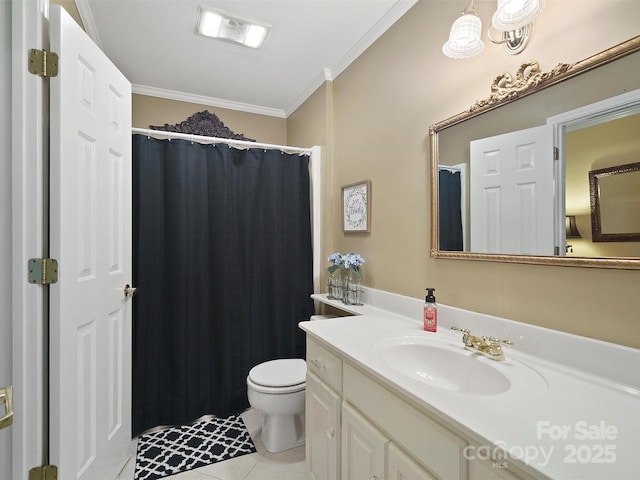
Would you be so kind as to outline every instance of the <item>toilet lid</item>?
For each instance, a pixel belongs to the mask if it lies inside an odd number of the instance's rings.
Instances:
[[[249,377],[252,382],[260,385],[274,387],[281,387],[297,385],[305,382],[306,378],[306,362],[302,359],[279,359],[262,363],[252,368],[249,373]]]

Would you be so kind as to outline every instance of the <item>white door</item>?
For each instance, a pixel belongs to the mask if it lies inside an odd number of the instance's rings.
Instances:
[[[59,259],[59,282],[51,286],[50,445],[51,463],[58,465],[60,479],[114,479],[134,451],[131,436],[131,302],[124,294],[125,285],[131,282],[131,86],[128,81],[62,8],[51,4],[50,24],[51,50],[60,54],[58,77],[51,78],[51,173],[51,257]]]
[[[553,155],[553,131],[550,125],[541,126],[471,142],[470,175],[471,251],[479,253],[495,253],[525,255],[554,255],[554,178]]]

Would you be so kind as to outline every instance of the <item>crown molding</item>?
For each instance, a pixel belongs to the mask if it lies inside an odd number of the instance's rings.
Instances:
[[[286,118],[286,112],[280,109],[265,107],[237,102],[221,99],[159,88],[136,84],[132,84],[132,93],[162,98],[203,105],[211,106],[233,110],[269,116],[281,118]]]
[[[74,0],[77,9],[83,24],[84,30],[98,47],[103,51],[102,45],[95,23],[88,0]]]
[[[347,51],[343,57],[330,68],[328,74],[325,68],[325,76],[331,77],[332,81],[341,73],[379,38],[399,19],[410,9],[416,4],[418,0],[399,0],[389,12],[376,23],[352,48]]]

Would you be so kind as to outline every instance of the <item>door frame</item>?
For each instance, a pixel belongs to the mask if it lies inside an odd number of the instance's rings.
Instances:
[[[46,170],[48,115],[47,80],[29,73],[27,53],[30,48],[48,49],[48,38],[46,28],[49,0],[11,0],[12,30],[12,87],[11,139],[12,170],[11,219],[12,253],[11,279],[12,319],[12,378],[14,390],[14,421],[12,427],[12,478],[26,478],[31,468],[48,463],[45,441],[48,439],[45,406],[44,364],[45,360],[45,311],[47,287],[30,285],[28,281],[27,264],[28,258],[46,257],[45,199],[47,195]]]
[[[12,347],[11,342],[11,278],[10,274],[11,268],[11,165],[11,60],[11,4],[5,1],[0,3],[0,125],[7,126],[0,131],[0,272],[4,272],[0,276],[0,388],[12,385],[11,358]],[[11,478],[11,444],[12,432],[10,427],[0,429],[0,478]],[[0,409],[0,417],[5,416],[5,408],[3,405]]]
[[[558,152],[558,158],[556,174],[556,193],[560,201],[556,202],[558,231],[555,239],[561,250],[566,244],[566,235],[564,218],[566,214],[566,194],[565,190],[566,172],[566,156],[565,135],[569,132],[636,113],[640,112],[640,88],[566,112],[547,118],[546,123],[553,126],[554,146]]]

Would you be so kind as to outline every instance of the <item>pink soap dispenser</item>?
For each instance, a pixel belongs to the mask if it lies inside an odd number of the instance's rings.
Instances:
[[[427,295],[425,299],[425,302],[423,314],[423,322],[424,330],[430,332],[436,332],[437,328],[437,307],[436,300],[434,294],[435,288],[427,288]]]

